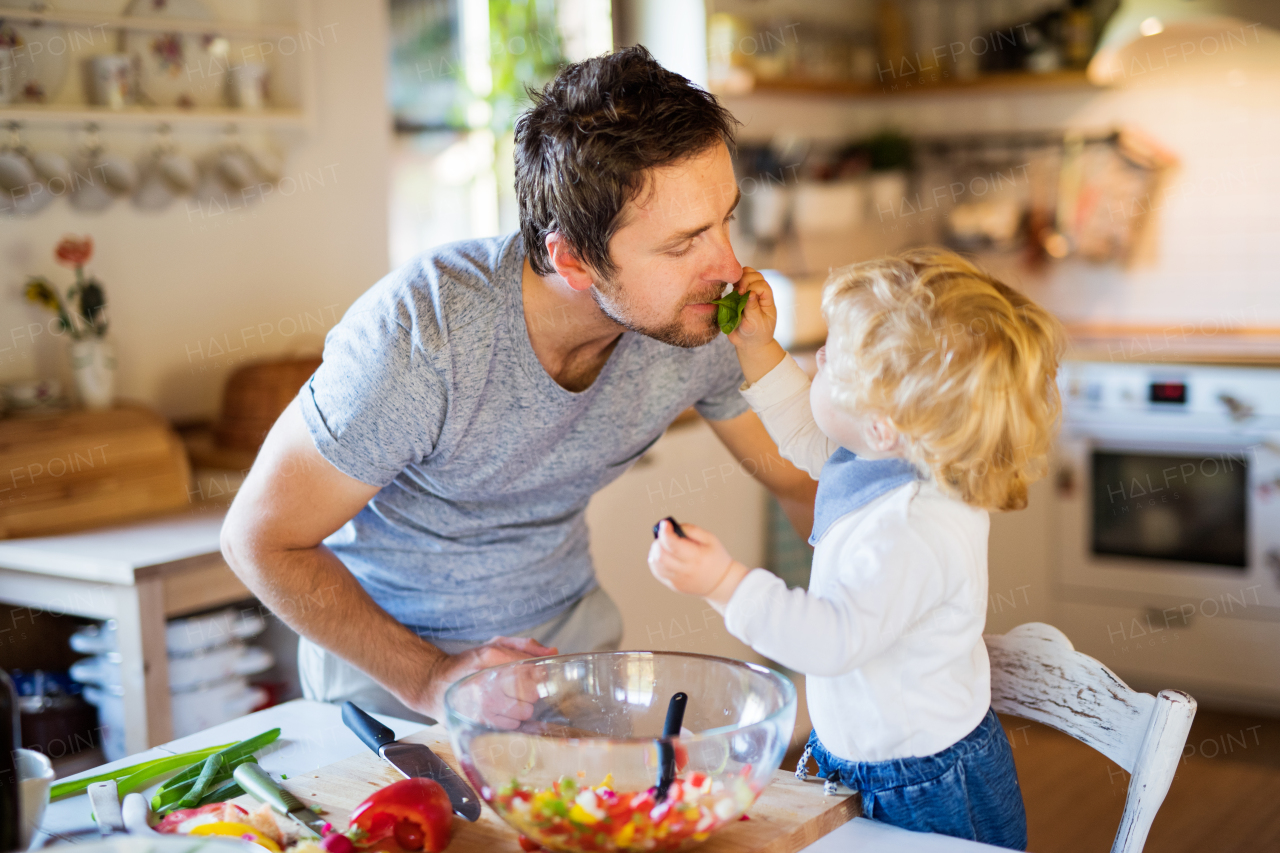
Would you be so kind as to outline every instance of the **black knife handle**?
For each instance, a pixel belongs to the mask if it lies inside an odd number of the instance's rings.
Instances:
[[[666,799],[668,789],[676,774],[674,747],[664,739],[679,737],[687,702],[687,694],[678,691],[670,699],[663,730],[664,741],[659,742],[659,775],[656,787],[655,800],[660,803]]]
[[[380,748],[396,740],[394,732],[350,701],[345,701],[342,706],[341,715],[344,723],[358,736],[360,740],[374,752],[379,754]]]

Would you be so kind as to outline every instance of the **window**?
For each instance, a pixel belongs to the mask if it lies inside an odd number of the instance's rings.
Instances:
[[[391,0],[391,63],[388,92],[396,127],[392,161],[390,260],[396,268],[425,250],[442,243],[509,232],[518,228],[518,215],[512,185],[512,127],[517,116],[527,105],[526,86],[543,86],[563,64],[609,51],[613,43],[609,0]]]

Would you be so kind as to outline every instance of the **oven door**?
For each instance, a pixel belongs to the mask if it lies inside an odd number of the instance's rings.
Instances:
[[[1262,439],[1206,435],[1169,437],[1097,434],[1065,436],[1060,443],[1055,486],[1056,496],[1055,529],[1058,583],[1069,593],[1109,592],[1109,600],[1125,600],[1142,605],[1196,603],[1211,597],[1243,618],[1248,607],[1280,608],[1280,448]]]

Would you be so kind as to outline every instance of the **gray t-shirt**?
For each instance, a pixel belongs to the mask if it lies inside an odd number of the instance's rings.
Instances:
[[[674,347],[635,333],[624,333],[595,382],[580,394],[566,391],[544,371],[530,344],[520,291],[525,251],[519,234],[440,246],[390,274],[360,297],[327,336],[322,365],[300,393],[303,415],[318,451],[341,472],[382,489],[351,521],[325,540],[379,605],[422,637],[481,642],[496,634],[526,630],[555,617],[596,586],[583,513],[592,494],[618,477],[654,443],[676,416],[691,405],[712,421],[736,417],[748,408],[737,388],[743,380],[732,346],[722,335],[697,350]],[[647,527],[658,520],[638,506],[634,524]],[[565,316],[534,317],[536,323],[568,322]]]

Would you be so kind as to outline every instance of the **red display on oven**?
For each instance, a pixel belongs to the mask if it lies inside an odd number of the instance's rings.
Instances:
[[[1153,403],[1166,403],[1185,404],[1187,400],[1187,387],[1185,383],[1179,382],[1152,382],[1149,387],[1149,401]]]

